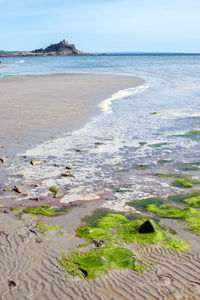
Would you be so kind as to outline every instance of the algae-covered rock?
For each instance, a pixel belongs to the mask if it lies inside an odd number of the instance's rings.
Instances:
[[[59,210],[57,207],[51,206],[46,205],[46,206],[35,207],[35,208],[33,207],[27,208],[22,211],[25,213],[37,215],[40,214],[40,215],[49,216],[47,217],[55,216],[56,212],[60,211]]]
[[[57,198],[63,195],[64,194],[63,191],[55,186],[51,186],[49,189],[49,192],[50,190],[53,194],[54,192],[54,198]]]
[[[147,221],[146,221],[140,226],[139,231],[140,234],[152,233],[156,231],[155,230],[152,224],[148,219]]]

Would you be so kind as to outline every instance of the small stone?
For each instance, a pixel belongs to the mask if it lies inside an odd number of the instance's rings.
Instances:
[[[66,169],[71,170],[73,168],[70,166],[66,166]]]
[[[16,285],[16,284],[13,280],[9,280],[8,283],[9,287],[15,287]]]
[[[27,196],[28,194],[27,189],[23,186],[14,186],[13,191],[14,191],[20,194],[25,195]]]
[[[93,240],[93,244],[98,248],[102,246],[105,242],[104,240]]]
[[[75,177],[75,175],[69,171],[68,172],[62,173],[61,174],[62,177]]]
[[[50,190],[53,194],[54,192],[54,198],[57,198],[63,195],[63,191],[55,186],[51,186],[53,187],[50,187],[49,192]]]
[[[155,230],[152,224],[148,219],[147,221],[146,221],[140,226],[139,231],[140,234],[151,233],[155,232]]]
[[[38,159],[34,159],[30,161],[32,162],[31,163],[33,166],[43,164],[44,162]]]
[[[35,242],[36,240],[36,243],[42,243],[44,241],[40,238],[36,238]]]
[[[0,160],[1,163],[3,164],[7,162],[8,158],[6,157],[1,157]]]

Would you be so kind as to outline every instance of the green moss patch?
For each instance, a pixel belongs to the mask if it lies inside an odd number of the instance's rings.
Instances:
[[[153,204],[147,206],[147,210],[150,212],[161,215],[162,216],[168,218],[176,219],[180,219],[184,220],[194,233],[200,234],[200,211],[199,211],[196,209],[191,207],[185,208],[183,209],[171,206],[170,207],[166,207]]]
[[[126,202],[126,204],[137,209],[138,210],[146,210],[146,206],[152,204],[157,204],[159,205],[163,203],[163,200],[160,198],[156,198],[157,197],[153,198],[147,198],[139,200],[135,200],[130,202]]]
[[[200,184],[200,181],[196,180],[188,179],[184,178],[186,179],[178,179],[173,181],[170,185],[176,187],[187,188],[191,188],[195,186],[196,185]]]
[[[48,231],[57,231],[61,229],[63,227],[57,226],[49,226],[43,224],[43,223],[39,223],[34,226],[36,228],[41,228],[43,232]]]
[[[162,178],[176,178],[181,179],[185,178],[185,175],[176,173],[170,173],[166,174],[162,173],[152,173],[152,175]]]
[[[22,210],[18,207],[12,207],[11,206],[10,211],[16,212],[20,212]]]
[[[182,200],[189,205],[195,207],[200,208],[200,196],[196,196],[198,197],[193,197]]]
[[[124,242],[127,243],[132,242],[137,242],[141,244],[151,243],[152,244],[161,244],[164,248],[167,244],[169,248],[170,247],[168,244],[170,237],[168,237],[165,231],[154,221],[150,220],[151,223],[154,228],[154,232],[142,234],[138,232],[141,226],[147,219],[134,220],[130,220],[124,216],[120,214],[109,214],[96,221],[95,227],[80,227],[76,230],[79,237],[84,238],[89,241],[98,240],[103,240],[106,242],[114,241],[120,243]],[[183,250],[180,247],[179,251]],[[172,246],[171,250],[174,250]]]
[[[86,226],[78,227],[76,231],[78,237],[83,238],[87,241],[87,245],[94,245],[97,247],[88,251],[78,250],[69,252],[68,256],[63,255],[60,261],[61,266],[69,273],[74,276],[77,276],[81,278],[92,279],[97,277],[101,274],[105,274],[108,270],[124,268],[125,269],[129,269],[135,271],[143,271],[146,267],[143,265],[136,265],[136,256],[132,251],[121,246],[124,244],[136,242],[143,245],[150,244],[157,244],[162,246],[163,248],[175,251],[183,251],[188,249],[189,245],[187,241],[183,241],[171,238],[155,221],[143,219],[137,220],[131,220],[120,214],[113,214],[109,213],[96,220],[92,227]],[[151,231],[141,231],[141,228],[148,223],[151,227]]]
[[[32,208],[34,207],[27,208],[22,211],[25,213],[37,215],[41,215],[48,216],[48,217],[55,216],[57,212],[62,211],[58,208],[53,206],[51,206],[45,205],[47,206],[43,206]]]
[[[102,273],[106,274],[107,270],[118,269],[130,269],[135,271],[139,271],[145,268],[143,265],[137,266],[136,263],[136,258],[134,254],[131,250],[125,248],[119,247],[113,245],[109,245],[102,248],[94,249],[88,252],[75,251],[69,254],[67,258],[63,255],[62,259],[60,260],[60,264],[64,267],[66,271],[72,275],[77,276],[81,278],[92,279],[96,278]]]

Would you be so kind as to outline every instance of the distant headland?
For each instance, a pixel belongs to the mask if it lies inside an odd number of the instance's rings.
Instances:
[[[85,53],[77,49],[74,44],[70,44],[68,41],[64,40],[58,43],[52,44],[43,49],[43,48],[32,50],[34,51],[6,51],[0,50],[0,57],[25,57],[32,56],[30,57],[37,56],[90,56],[97,55],[97,54]],[[100,55],[108,55],[106,54],[98,54]]]

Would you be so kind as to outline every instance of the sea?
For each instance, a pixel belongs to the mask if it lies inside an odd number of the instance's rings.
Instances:
[[[0,77],[15,75],[70,73],[101,74],[110,74],[136,76],[144,79],[145,83],[136,88],[122,90],[102,102],[99,106],[99,113],[92,118],[80,129],[62,134],[59,138],[44,142],[18,155],[18,160],[14,159],[9,161],[7,168],[8,186],[19,185],[25,180],[40,182],[38,187],[33,186],[30,192],[32,196],[48,195],[50,186],[55,185],[61,188],[66,196],[61,200],[66,203],[92,195],[100,195],[104,200],[102,206],[119,210],[125,208],[127,202],[150,197],[163,197],[182,192],[182,187],[173,186],[172,182],[177,174],[198,181],[200,177],[200,54],[164,53],[114,53],[107,56],[51,57],[1,58],[1,65],[6,67],[0,69]],[[28,163],[22,161],[22,157],[35,158],[42,160],[44,164],[34,168]],[[71,166],[74,176],[64,177],[60,176],[66,165]]]

